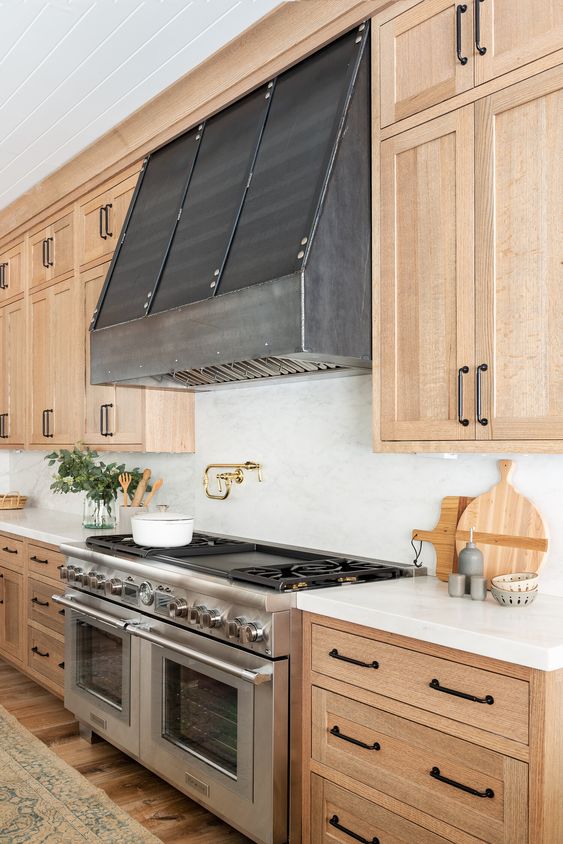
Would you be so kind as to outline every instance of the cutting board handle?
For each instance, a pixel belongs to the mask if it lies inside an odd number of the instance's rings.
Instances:
[[[501,478],[500,484],[507,484],[509,483],[513,468],[514,465],[512,460],[498,460],[498,466]]]

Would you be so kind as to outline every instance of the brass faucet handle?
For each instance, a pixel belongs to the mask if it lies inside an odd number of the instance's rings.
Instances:
[[[262,474],[262,467],[259,463],[252,461],[247,461],[244,465],[245,470],[256,470],[258,474],[258,482],[262,482],[263,479]]]

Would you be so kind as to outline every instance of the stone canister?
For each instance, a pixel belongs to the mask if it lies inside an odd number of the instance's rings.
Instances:
[[[473,541],[473,532],[474,528],[470,528],[470,534],[469,541],[459,554],[457,572],[466,576],[466,582],[465,593],[470,595],[470,579],[472,575],[478,575],[482,577],[484,568],[482,552],[479,550]]]

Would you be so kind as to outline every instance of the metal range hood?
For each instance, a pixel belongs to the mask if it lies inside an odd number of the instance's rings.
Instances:
[[[365,23],[148,156],[144,164],[91,325],[91,383],[119,383],[200,390],[235,384],[331,373],[349,374],[369,371],[371,362],[370,72],[369,64],[369,25]]]

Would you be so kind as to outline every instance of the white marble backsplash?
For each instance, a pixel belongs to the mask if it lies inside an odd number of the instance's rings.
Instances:
[[[433,455],[372,454],[371,449],[371,402],[369,377],[352,377],[264,385],[198,394],[196,412],[197,455],[110,455],[131,465],[149,465],[155,477],[162,476],[166,481],[158,500],[185,511],[194,512],[198,529],[250,536],[260,539],[408,562],[413,558],[410,540],[412,528],[433,528],[439,514],[440,499],[446,495],[479,495],[498,480],[496,461],[507,454],[443,456]],[[552,547],[541,577],[544,591],[563,595],[563,455],[514,455],[517,464],[513,477],[516,487],[538,506],[549,526]],[[10,464],[11,486],[31,496],[35,505],[80,513],[82,504],[71,496],[55,496],[49,491],[50,471],[40,452],[12,453]],[[235,488],[230,499],[221,503],[204,498],[201,473],[208,462],[242,462],[253,459],[263,464],[264,482],[260,485],[254,472],[248,473],[246,483]],[[425,543],[422,556],[424,563],[434,570],[433,547]]]
[[[13,491],[10,485],[10,453],[6,451],[0,451],[0,494]]]

